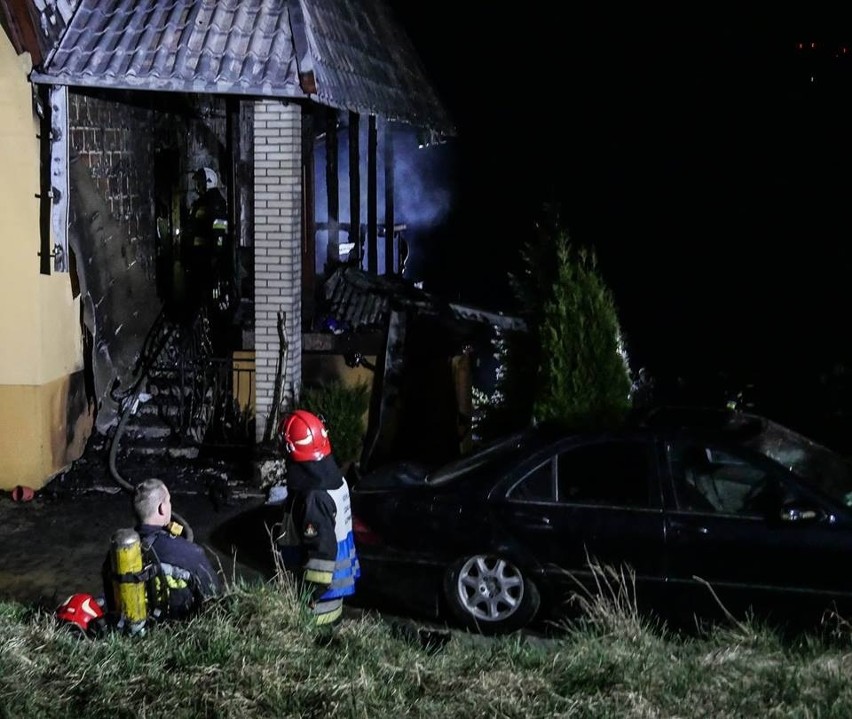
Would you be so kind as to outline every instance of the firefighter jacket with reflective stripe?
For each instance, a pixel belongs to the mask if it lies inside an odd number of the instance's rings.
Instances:
[[[184,616],[197,609],[201,600],[216,595],[220,589],[219,579],[202,547],[182,537],[174,536],[164,528],[150,525],[142,525],[137,528],[142,543],[143,553],[153,555],[152,560],[159,562],[167,586],[160,588],[161,595],[167,605],[161,608],[168,616],[177,617]]]
[[[227,204],[225,199],[217,188],[212,188],[206,192],[194,202],[190,210],[192,244],[196,247],[202,247],[214,252],[221,252],[225,249],[228,229],[227,214]]]
[[[339,618],[342,613],[343,597],[355,594],[355,580],[361,575],[353,534],[349,487],[330,455],[316,462],[292,463],[288,469],[288,496],[284,510],[291,513],[300,544],[281,547],[281,556],[285,567],[297,573],[312,596],[312,609],[318,624],[328,624]]]

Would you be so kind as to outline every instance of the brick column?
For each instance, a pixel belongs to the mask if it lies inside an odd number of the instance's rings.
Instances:
[[[254,261],[256,384],[256,441],[261,442],[271,413],[279,349],[277,315],[279,311],[286,313],[288,349],[282,395],[285,407],[290,406],[294,393],[298,394],[301,383],[301,216],[302,198],[301,175],[301,109],[298,104],[279,101],[260,101],[255,104],[254,119]]]

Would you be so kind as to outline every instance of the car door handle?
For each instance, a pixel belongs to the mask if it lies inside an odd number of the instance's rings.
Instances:
[[[549,517],[535,514],[521,512],[516,514],[515,516],[521,523],[535,528],[552,529],[551,521]]]
[[[706,526],[693,524],[688,524],[680,522],[670,522],[670,528],[674,533],[682,535],[691,534],[698,534],[705,535],[709,534],[709,530]]]

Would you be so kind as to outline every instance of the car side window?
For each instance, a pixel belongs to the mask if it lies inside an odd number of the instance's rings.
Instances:
[[[632,441],[607,441],[578,447],[562,452],[557,458],[557,501],[561,503],[586,503],[636,507],[651,507],[651,478],[655,476],[649,447],[644,443]]]
[[[743,515],[748,516],[760,515],[768,509],[765,505],[778,485],[767,469],[728,449],[722,450],[710,444],[690,442],[681,442],[669,446],[670,465],[678,508],[687,511]]]
[[[551,458],[531,471],[511,488],[507,495],[509,499],[521,501],[553,501],[553,459]]]

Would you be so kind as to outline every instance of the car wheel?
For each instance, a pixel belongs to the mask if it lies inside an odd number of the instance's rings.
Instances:
[[[493,634],[514,631],[528,624],[538,611],[540,604],[540,595],[536,586],[516,565],[499,555],[473,555],[458,560],[447,571],[444,578],[444,591],[450,610],[464,626],[484,634]]]

